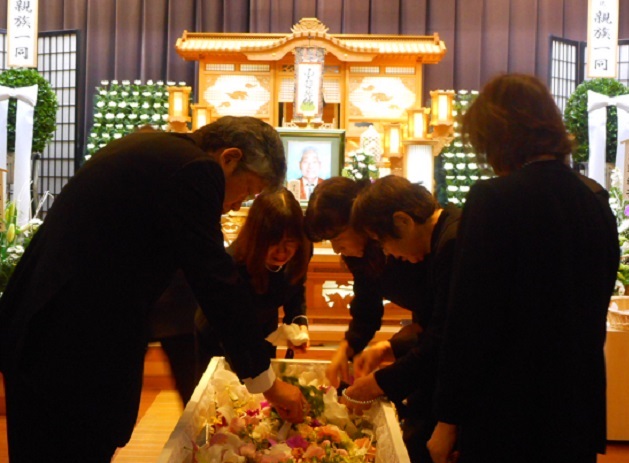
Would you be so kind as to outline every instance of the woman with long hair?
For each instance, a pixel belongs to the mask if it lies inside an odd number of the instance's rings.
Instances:
[[[303,226],[303,212],[299,203],[290,191],[283,188],[276,192],[262,193],[256,197],[248,213],[246,220],[237,237],[229,247],[228,251],[235,261],[241,277],[249,283],[255,313],[253,314],[266,337],[278,328],[279,308],[283,307],[283,324],[297,324],[300,331],[307,335],[308,321],[306,314],[305,291],[305,282],[308,265],[312,254],[312,245],[306,237]],[[197,312],[196,323],[199,343],[200,367],[204,369],[213,355],[224,355],[222,347],[216,342],[217,336],[211,324],[202,316],[201,312]],[[290,343],[288,347],[292,349],[304,350],[309,346],[307,342],[298,346]],[[267,346],[272,357],[276,356],[276,347],[267,342]]]

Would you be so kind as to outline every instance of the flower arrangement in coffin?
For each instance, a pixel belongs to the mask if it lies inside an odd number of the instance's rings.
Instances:
[[[10,278],[17,264],[22,256],[32,237],[42,222],[39,218],[32,218],[26,225],[18,228],[17,221],[17,209],[14,202],[8,202],[2,218],[2,229],[0,232],[0,294],[3,293]]]
[[[611,186],[609,190],[610,200],[609,198],[610,207],[616,218],[618,230],[620,249],[621,247],[621,258],[618,271],[616,284],[614,292],[619,295],[625,295],[625,286],[629,286],[629,202],[624,199],[621,185],[622,181],[620,172],[617,168],[613,168],[611,175]]]
[[[338,403],[336,389],[315,385],[320,382],[312,372],[302,372],[298,379],[291,375],[281,377],[286,381],[299,386],[310,405],[310,412],[303,423],[295,424],[283,421],[261,394],[250,394],[240,382],[235,374],[227,370],[216,371],[212,382],[216,391],[214,416],[209,419],[206,427],[207,441],[203,446],[195,445],[193,462],[198,463],[315,463],[357,463],[374,461],[374,434],[368,421],[369,411],[362,417],[351,419],[345,406]]]

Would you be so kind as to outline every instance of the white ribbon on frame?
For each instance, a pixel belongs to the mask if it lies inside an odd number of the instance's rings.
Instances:
[[[607,106],[617,106],[618,128],[617,138],[618,142],[615,166],[624,173],[625,150],[621,142],[629,138],[629,94],[612,97],[588,90],[588,124],[589,146],[588,173],[589,177],[595,180],[603,186],[606,187],[606,146],[607,124]]]
[[[18,226],[24,226],[30,220],[31,210],[31,191],[30,187],[31,179],[31,156],[33,135],[34,113],[35,106],[37,102],[38,85],[15,88],[0,86],[0,168],[7,170],[8,109],[10,98],[17,98],[16,124],[14,178],[14,199],[16,203],[18,213],[17,222]]]

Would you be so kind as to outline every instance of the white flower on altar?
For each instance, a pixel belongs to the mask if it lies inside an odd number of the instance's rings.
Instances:
[[[105,116],[105,118],[108,120],[114,119],[114,114],[108,113]]]
[[[114,139],[118,139],[122,138],[122,134],[120,133],[115,133],[113,136]]]
[[[105,106],[105,103],[103,101],[99,101],[96,105],[97,107],[101,108]]]
[[[122,85],[130,85],[130,81],[128,80],[123,80],[122,83]]]
[[[134,80],[134,84],[137,85],[141,85],[142,81],[141,83],[141,80]]]
[[[138,115],[136,114],[129,114],[128,117],[129,119],[134,120],[138,118]]]
[[[118,107],[122,108],[125,108],[127,105],[128,104],[124,101],[123,101],[119,103],[118,106]]]
[[[145,121],[149,119],[149,116],[145,114],[141,114],[143,115],[139,116],[140,120]]]
[[[155,114],[151,116],[152,120],[156,122],[160,121],[161,117],[159,114]]]

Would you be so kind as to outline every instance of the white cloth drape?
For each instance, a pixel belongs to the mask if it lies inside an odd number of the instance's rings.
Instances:
[[[30,185],[31,181],[31,157],[33,133],[34,111],[37,100],[38,85],[15,88],[0,86],[0,168],[7,170],[8,108],[10,98],[17,98],[15,154],[14,175],[14,197],[18,210],[17,225],[22,226],[30,221],[31,201]]]
[[[588,90],[588,125],[589,145],[588,176],[602,185],[606,186],[605,170],[606,162],[607,109],[608,106],[617,106],[618,124],[616,166],[622,174],[624,172],[625,152],[621,142],[629,138],[629,94],[612,97]]]

